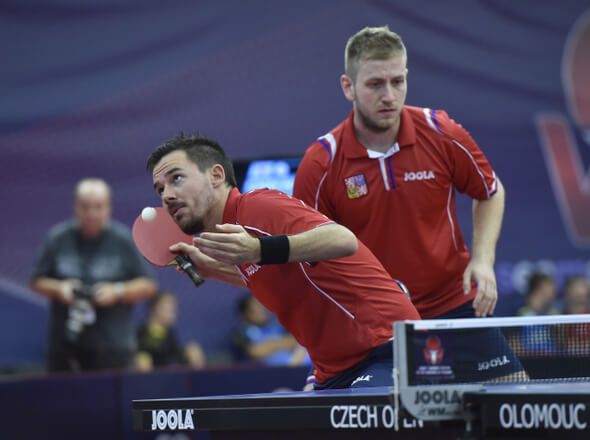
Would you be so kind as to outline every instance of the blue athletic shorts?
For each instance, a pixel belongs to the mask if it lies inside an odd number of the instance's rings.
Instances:
[[[393,342],[389,341],[377,347],[364,359],[354,366],[335,377],[330,379],[323,383],[314,383],[314,390],[331,389],[355,388],[384,386],[393,386]]]
[[[511,349],[500,329],[495,328],[465,329],[451,333],[442,332],[438,334],[438,361],[439,367],[438,372],[448,374],[418,374],[421,370],[430,373],[437,370],[427,370],[433,366],[428,364],[432,357],[426,354],[428,338],[434,332],[425,332],[423,336],[418,332],[413,334],[415,359],[410,361],[410,382],[414,384],[473,382],[486,381],[520,371],[525,370]],[[323,383],[314,384],[315,390],[385,386],[393,386],[393,342],[389,341],[376,348],[364,359],[356,365],[337,376]],[[475,313],[470,301],[436,318],[440,319],[475,318]]]
[[[524,370],[523,366],[510,347],[501,330],[495,327],[441,331],[415,332],[413,336],[414,344],[414,367],[410,374],[411,382],[418,384],[470,382],[486,381]],[[436,318],[440,319],[475,318],[472,300]]]

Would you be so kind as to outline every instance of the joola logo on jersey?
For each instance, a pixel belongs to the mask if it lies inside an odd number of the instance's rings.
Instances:
[[[404,179],[404,181],[425,180],[434,179],[435,177],[434,172],[431,170],[423,170],[425,171],[409,172],[405,172]]]
[[[251,264],[247,266],[245,270],[247,275],[250,277],[260,269],[260,266],[256,264]]]
[[[366,180],[364,174],[358,174],[358,175],[347,177],[344,180],[347,192],[348,199],[354,199],[359,198],[368,194],[368,188]]]

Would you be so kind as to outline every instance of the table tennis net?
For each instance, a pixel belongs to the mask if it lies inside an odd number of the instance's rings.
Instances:
[[[400,353],[403,359],[408,386],[483,382],[560,381],[588,381],[590,377],[590,315],[558,315],[560,316],[410,321],[396,325],[396,340],[400,331],[404,332],[405,346]]]

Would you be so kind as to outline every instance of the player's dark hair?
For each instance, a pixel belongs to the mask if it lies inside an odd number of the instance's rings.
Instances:
[[[180,150],[185,151],[189,159],[196,164],[201,172],[204,172],[216,164],[220,164],[223,168],[225,173],[225,182],[230,188],[237,187],[233,164],[222,148],[219,143],[202,135],[185,135],[182,131],[180,134],[159,146],[152,152],[147,161],[147,170],[152,171],[160,160],[165,156],[174,151]]]

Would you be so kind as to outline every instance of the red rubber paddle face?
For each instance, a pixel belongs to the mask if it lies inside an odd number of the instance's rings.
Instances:
[[[155,207],[157,214],[155,219],[151,221],[144,221],[140,214],[133,224],[132,231],[133,239],[140,253],[151,263],[157,266],[165,266],[176,263],[174,259],[177,255],[169,250],[170,246],[179,242],[183,242],[188,244],[193,245],[193,236],[188,234],[184,233],[174,221],[165,208],[161,207]]]

